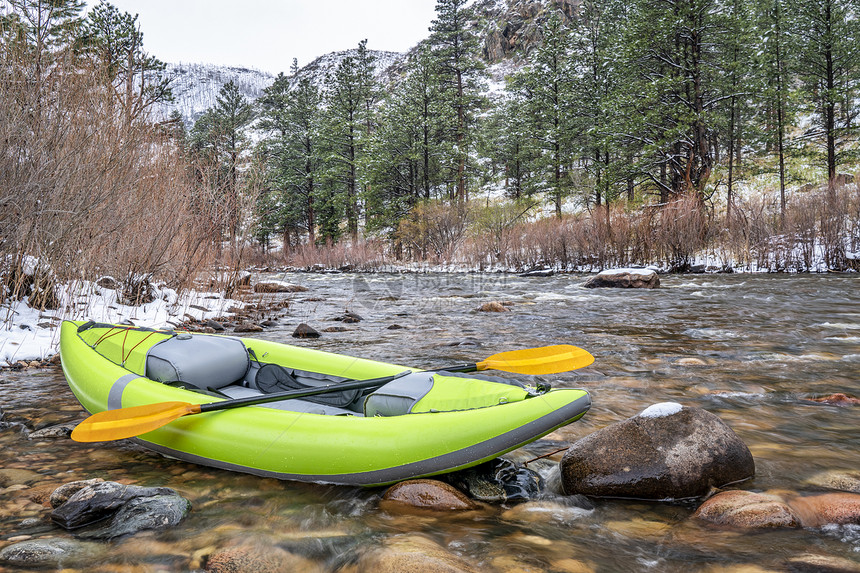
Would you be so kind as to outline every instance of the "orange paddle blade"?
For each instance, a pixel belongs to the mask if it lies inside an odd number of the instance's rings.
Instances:
[[[522,374],[534,375],[553,374],[578,369],[589,365],[594,362],[594,357],[584,349],[570,345],[556,345],[550,346],[504,352],[493,355],[482,361],[477,363],[477,370],[491,369]]]
[[[199,413],[201,405],[182,402],[162,402],[146,405],[105,411],[91,415],[77,426],[70,435],[72,439],[79,442],[93,442],[117,440],[137,436],[159,428],[182,416]]]

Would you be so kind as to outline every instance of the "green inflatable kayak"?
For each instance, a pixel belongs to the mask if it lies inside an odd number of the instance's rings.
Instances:
[[[326,393],[308,397],[214,411],[182,417],[136,438],[143,446],[165,455],[208,466],[290,480],[359,485],[379,485],[453,471],[482,463],[537,439],[585,415],[592,400],[584,389],[538,389],[507,378],[427,371],[256,339],[147,329],[130,326],[67,321],[62,324],[60,347],[63,371],[73,392],[89,413],[169,402],[200,404],[391,376],[381,387]]]

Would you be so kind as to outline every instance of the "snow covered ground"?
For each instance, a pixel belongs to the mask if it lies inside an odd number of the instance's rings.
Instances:
[[[173,328],[190,319],[204,320],[229,314],[229,308],[245,306],[242,302],[225,298],[221,294],[192,291],[181,295],[171,288],[153,286],[154,301],[137,306],[129,306],[118,301],[116,290],[102,287],[90,282],[79,282],[60,287],[61,310],[40,311],[29,306],[26,300],[3,304],[0,308],[0,332],[0,366],[10,365],[20,361],[41,361],[57,353],[59,341],[59,325],[63,319],[83,319],[112,323],[130,322],[135,325],[157,328]]]

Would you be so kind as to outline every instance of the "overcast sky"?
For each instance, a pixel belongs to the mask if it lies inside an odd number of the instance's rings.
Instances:
[[[324,53],[354,48],[363,39],[368,39],[368,49],[398,51],[406,51],[428,35],[428,29],[434,17],[435,0],[134,0],[108,0],[122,11],[138,14],[146,51],[164,61],[174,63],[208,63],[243,66],[273,73],[287,72],[294,56],[302,67]],[[96,0],[88,0],[90,6],[97,4]]]

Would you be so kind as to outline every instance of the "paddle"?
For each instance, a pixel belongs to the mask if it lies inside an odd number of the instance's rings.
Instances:
[[[79,442],[92,442],[116,440],[137,436],[159,428],[183,416],[279,401],[341,391],[379,387],[402,375],[402,374],[366,380],[358,380],[299,390],[200,404],[174,401],[157,403],[105,411],[91,415],[77,426],[72,433],[72,439]],[[491,369],[522,374],[549,374],[569,371],[587,366],[594,361],[594,357],[583,349],[569,345],[557,345],[537,348],[511,351],[495,354],[480,362],[437,369],[452,372],[471,372]]]

